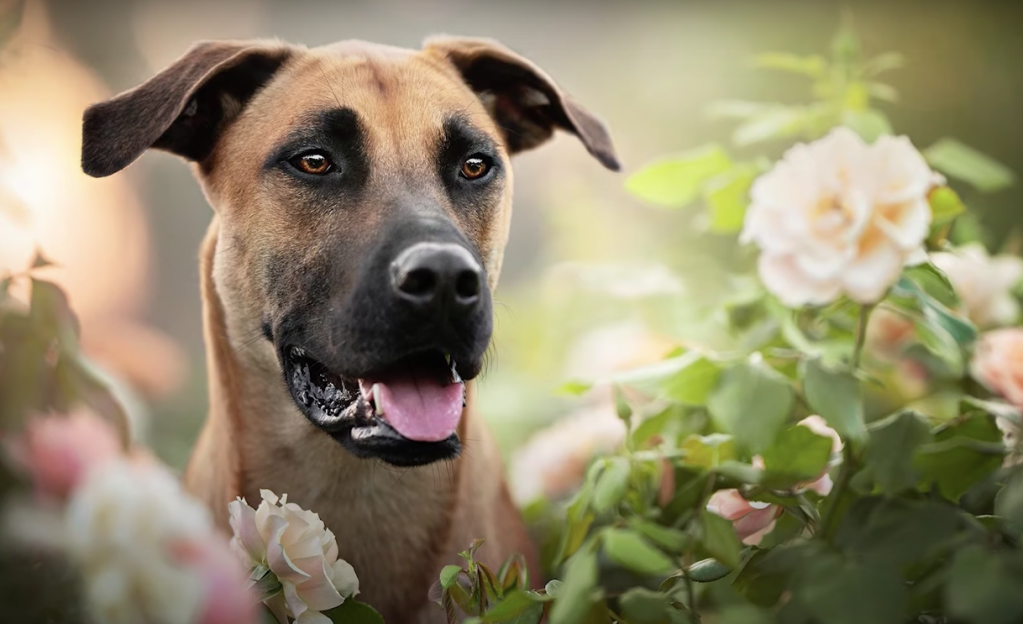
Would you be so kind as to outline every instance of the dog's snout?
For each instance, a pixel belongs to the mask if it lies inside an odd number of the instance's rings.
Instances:
[[[397,297],[418,306],[433,306],[439,309],[467,310],[475,307],[479,303],[482,284],[482,269],[470,252],[460,245],[449,243],[418,243],[404,250],[392,265],[392,286]]]

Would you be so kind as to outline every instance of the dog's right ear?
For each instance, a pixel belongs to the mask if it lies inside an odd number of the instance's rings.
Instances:
[[[256,91],[266,84],[292,53],[292,48],[278,42],[204,42],[195,45],[178,60],[142,85],[86,109],[83,120],[82,167],[85,173],[95,177],[104,177],[120,171],[151,147],[165,150],[193,161],[202,161],[210,154],[218,136]]]

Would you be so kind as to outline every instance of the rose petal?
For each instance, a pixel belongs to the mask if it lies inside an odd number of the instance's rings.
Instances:
[[[287,521],[279,516],[270,516],[268,520],[268,525],[271,529],[270,538],[267,543],[267,563],[269,567],[277,576],[279,580],[294,583],[299,583],[309,578],[309,575],[293,563],[282,545],[280,539],[288,527]]]
[[[299,598],[304,601],[309,608],[319,611],[330,609],[339,605],[343,602],[343,598],[332,582],[333,570],[328,568],[322,556],[317,556],[299,560],[295,560],[295,564],[304,570],[309,575],[308,579],[296,585],[296,592]]]
[[[230,524],[237,541],[255,564],[261,563],[266,557],[266,545],[257,528],[255,511],[241,497],[229,504]]]
[[[338,559],[333,564],[333,584],[341,595],[346,598],[350,598],[359,594],[359,580],[353,567],[346,561],[342,559]]]

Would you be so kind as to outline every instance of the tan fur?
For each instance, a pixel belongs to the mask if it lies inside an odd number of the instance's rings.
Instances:
[[[618,167],[608,132],[599,121],[566,97],[540,69],[494,41],[437,37],[420,52],[352,41],[310,50],[274,42],[209,42],[199,44],[149,82],[86,111],[83,128],[83,169],[100,177],[120,170],[150,146],[165,149],[194,160],[195,174],[216,214],[200,252],[203,307],[211,408],[185,475],[185,485],[210,507],[219,526],[228,531],[228,503],[239,496],[257,504],[260,489],[269,489],[318,514],[337,537],[340,556],[352,564],[360,577],[361,599],[375,606],[390,624],[444,622],[443,610],[428,602],[427,591],[443,565],[458,562],[456,553],[480,537],[487,541],[477,556],[494,567],[514,553],[526,555],[535,582],[540,581],[533,549],[504,481],[500,457],[485,425],[474,413],[475,387],[470,381],[458,433],[463,449],[458,459],[407,469],[356,457],[304,418],[287,389],[273,344],[261,336],[263,322],[288,315],[296,303],[321,293],[311,275],[324,275],[338,254],[357,255],[374,241],[379,225],[397,203],[419,200],[441,208],[483,257],[491,289],[496,286],[511,215],[512,176],[509,166],[482,203],[457,210],[440,180],[435,161],[445,120],[458,114],[495,141],[500,162],[508,164],[510,154],[541,144],[558,128],[575,133],[590,152],[608,168]],[[358,202],[340,203],[264,170],[277,145],[314,115],[340,107],[355,110],[361,122],[369,170]],[[344,289],[351,278],[336,272],[331,287]]]

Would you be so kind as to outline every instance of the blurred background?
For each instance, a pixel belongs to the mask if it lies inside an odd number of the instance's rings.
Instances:
[[[565,383],[656,360],[679,344],[716,341],[708,311],[729,281],[727,266],[746,259],[719,257],[724,246],[689,213],[664,211],[641,203],[622,189],[627,174],[656,158],[715,141],[727,144],[731,126],[706,115],[708,104],[724,98],[793,102],[807,98],[807,84],[798,77],[753,70],[748,59],[763,51],[825,52],[843,13],[851,15],[867,56],[894,49],[906,55],[906,66],[885,78],[899,90],[900,102],[884,108],[896,129],[924,147],[942,135],[958,136],[1020,173],[1023,166],[1023,4],[925,0],[661,2],[396,0],[359,1],[183,0],[34,0],[27,3],[19,31],[0,61],[0,272],[27,267],[36,246],[58,265],[42,274],[65,285],[82,320],[84,349],[113,373],[145,439],[171,466],[182,467],[207,409],[196,252],[212,213],[185,163],[165,154],[151,152],[120,174],[99,181],[87,177],[79,170],[80,120],[84,106],[141,83],[200,39],[275,37],[312,46],[353,38],[413,48],[432,33],[494,37],[537,63],[580,102],[606,120],[616,141],[626,175],[610,174],[569,135],[517,158],[512,232],[498,293],[494,358],[480,383],[480,413],[492,423],[508,459],[536,430],[570,416],[594,430],[590,440],[617,440],[619,425],[605,396],[574,397],[560,390]],[[993,196],[969,197],[997,250],[1023,222],[1023,189],[1018,185]],[[565,441],[554,437],[538,453],[557,454]]]

